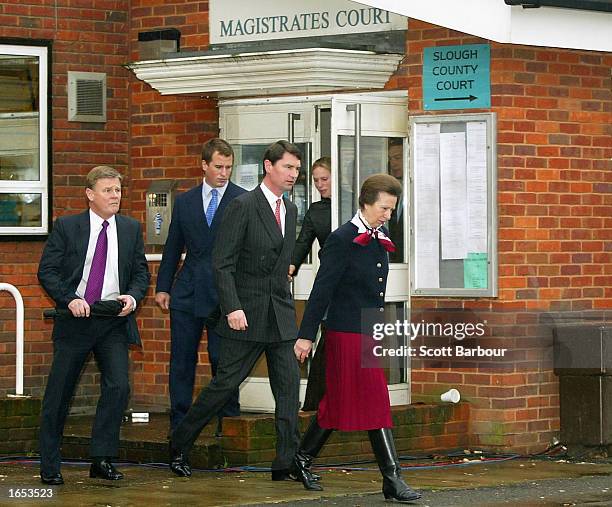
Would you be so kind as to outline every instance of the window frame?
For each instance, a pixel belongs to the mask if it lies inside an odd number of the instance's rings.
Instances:
[[[456,297],[471,298],[498,297],[498,255],[497,234],[498,230],[497,195],[497,118],[496,113],[475,113],[440,115],[417,115],[410,117],[410,161],[409,165],[411,193],[410,205],[411,269],[411,296]],[[417,142],[415,126],[419,124],[461,124],[466,125],[471,122],[482,122],[486,124],[486,155],[487,165],[486,169],[487,181],[486,185],[487,211],[487,288],[479,288],[444,287],[434,288],[420,285],[417,273],[418,269],[416,251],[416,245],[419,240],[416,229],[415,219],[417,215],[416,202],[421,200],[416,198],[415,163]]]
[[[8,38],[0,38],[0,54],[20,56],[33,56],[38,57],[39,65],[39,126],[39,140],[38,145],[39,157],[39,179],[31,181],[16,181],[0,180],[0,194],[21,194],[25,193],[41,195],[41,225],[37,227],[14,226],[0,226],[0,241],[15,240],[35,240],[46,239],[50,230],[52,214],[52,155],[52,143],[51,130],[52,122],[51,87],[52,41]]]

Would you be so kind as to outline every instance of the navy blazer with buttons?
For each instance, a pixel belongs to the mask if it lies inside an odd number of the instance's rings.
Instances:
[[[188,312],[197,317],[207,318],[218,306],[218,297],[212,269],[212,252],[218,229],[221,223],[225,208],[230,201],[247,190],[229,182],[217,209],[210,228],[205,218],[202,195],[202,184],[178,196],[173,209],[172,218],[157,277],[156,292],[170,292],[170,308]],[[186,251],[186,256],[180,271],[175,275],[183,251]]]
[[[321,254],[321,263],[305,311],[297,337],[314,340],[321,320],[329,306],[326,322],[328,330],[356,333],[362,333],[368,330],[362,330],[362,310],[384,310],[384,297],[389,265],[387,251],[374,239],[367,245],[363,246],[353,242],[357,235],[357,228],[352,222],[347,222],[331,233],[325,242]]]

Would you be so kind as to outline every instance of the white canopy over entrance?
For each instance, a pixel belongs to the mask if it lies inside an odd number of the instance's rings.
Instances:
[[[412,18],[495,41],[505,43],[602,51],[612,51],[612,13],[599,11],[552,7],[527,8],[508,5],[502,0],[354,0],[366,5],[383,9]]]

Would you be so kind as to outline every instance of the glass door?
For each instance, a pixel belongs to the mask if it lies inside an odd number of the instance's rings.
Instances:
[[[236,184],[250,191],[259,185],[263,178],[263,154],[270,144],[281,139],[295,143],[302,152],[302,169],[289,197],[296,204],[298,211],[297,235],[299,234],[305,213],[311,202],[311,185],[310,168],[311,162],[318,153],[318,144],[315,133],[314,106],[293,100],[286,102],[272,101],[268,100],[238,100],[224,101],[219,104],[220,118],[220,136],[231,144],[235,153],[234,166],[231,179]],[[266,360],[262,357],[241,387],[240,402],[244,411],[270,412],[274,411],[274,401],[269,383]],[[294,283],[293,292],[301,294],[302,299],[306,299],[313,282],[314,273],[310,266],[304,265]],[[304,367],[302,374],[303,378],[301,384],[301,400],[305,393],[307,371]],[[300,315],[303,310],[304,302],[298,301],[297,310]]]
[[[333,167],[339,169],[332,172],[332,229],[351,219],[358,207],[357,202],[360,186],[367,177],[376,173],[389,173],[401,181],[404,191],[388,226],[391,238],[396,245],[396,251],[391,256],[390,274],[386,296],[388,301],[405,301],[409,300],[408,237],[408,215],[407,196],[409,189],[407,172],[408,150],[408,113],[406,92],[381,92],[363,94],[337,95],[332,98],[331,147]]]
[[[408,189],[408,114],[407,93],[403,91],[339,95],[332,96],[331,119],[332,186],[332,229],[350,220],[358,208],[358,196],[361,185],[368,176],[378,173],[389,173],[402,183],[403,193],[387,226],[392,240],[396,246],[396,251],[390,255],[390,269],[387,283],[385,317],[388,322],[408,320],[409,316],[410,272],[408,258],[409,249],[407,229],[409,222],[407,200]],[[387,378],[392,405],[409,403],[410,397],[408,367],[407,361],[399,361],[386,369]]]
[[[262,178],[262,155],[268,145],[279,139],[289,139],[303,150],[302,171],[291,196],[298,208],[298,232],[308,206],[320,197],[311,182],[310,168],[312,161],[322,156],[330,156],[332,160],[332,230],[351,218],[355,212],[360,185],[368,175],[387,171],[403,183],[404,193],[389,225],[391,237],[398,248],[391,260],[386,300],[386,316],[390,321],[406,319],[409,314],[409,265],[408,261],[407,206],[408,115],[406,91],[300,97],[287,97],[222,101],[219,105],[220,115],[220,135],[234,146],[236,157],[232,178],[235,183],[249,189],[255,188]],[[264,360],[260,362],[241,388],[241,404],[246,411],[274,411],[274,405]],[[309,262],[302,265],[293,285],[299,322],[312,287],[318,266],[316,242]],[[386,370],[392,405],[410,403],[408,364],[403,362]],[[306,372],[303,368],[300,399],[304,397]]]

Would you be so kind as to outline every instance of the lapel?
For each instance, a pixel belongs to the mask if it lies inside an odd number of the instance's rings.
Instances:
[[[283,244],[283,249],[280,256],[282,258],[286,250],[292,250],[294,246],[295,241],[295,232],[291,238],[289,235],[290,231],[295,231],[296,223],[296,213],[293,212],[293,205],[289,199],[285,197],[283,197],[284,204],[286,209],[285,222],[285,234]]]
[[[83,270],[89,242],[90,228],[89,209],[83,213],[79,215],[77,224],[78,230],[75,238],[76,248],[81,264],[81,268]]]
[[[253,191],[255,193],[256,201],[256,208],[263,224],[274,244],[276,244],[283,241],[283,237],[271,208],[263,192],[258,185]]]
[[[210,229],[214,229],[219,225],[224,209],[234,196],[234,189],[235,185],[230,181],[224,193],[223,197],[219,203],[211,224]]]
[[[123,275],[126,258],[125,259],[126,251],[125,245],[129,243],[124,239],[128,236],[127,224],[123,216],[116,214],[115,219],[117,231],[118,265],[118,269],[120,293],[123,293]]]
[[[206,237],[210,230],[207,222],[203,204],[203,199],[202,194],[203,184],[200,184],[190,196],[188,202],[187,202],[189,210],[193,210],[193,216],[197,225],[198,223],[199,232],[204,235],[200,237]]]

